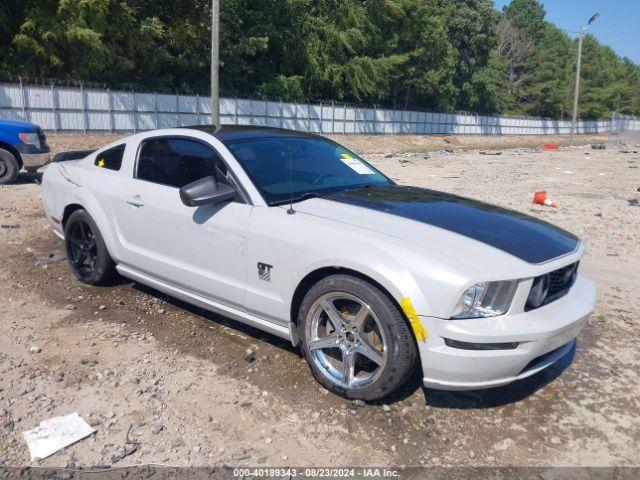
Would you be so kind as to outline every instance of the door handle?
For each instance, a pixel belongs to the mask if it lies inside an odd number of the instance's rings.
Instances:
[[[126,203],[134,207],[139,208],[144,206],[145,204],[140,197],[136,195],[137,196],[131,197],[126,198]]]

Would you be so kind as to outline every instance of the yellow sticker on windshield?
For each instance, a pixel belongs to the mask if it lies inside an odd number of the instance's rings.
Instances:
[[[102,168],[103,167],[105,166],[105,161],[104,159],[100,159],[97,163],[97,166]]]
[[[342,153],[340,160],[346,165],[356,172],[362,175],[368,175],[375,174],[375,172],[359,159],[354,158],[346,153]]]

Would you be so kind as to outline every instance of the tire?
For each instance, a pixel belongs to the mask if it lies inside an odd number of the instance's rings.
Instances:
[[[345,398],[372,401],[378,400],[390,394],[406,382],[416,362],[417,349],[412,333],[402,313],[389,296],[367,281],[350,275],[338,274],[323,278],[309,290],[302,301],[298,317],[298,325],[302,341],[302,351],[316,380],[329,390]]]
[[[13,183],[16,179],[20,171],[20,167],[18,162],[14,155],[10,152],[4,149],[0,149],[0,185],[5,185]]]
[[[91,216],[85,210],[81,209],[76,211],[70,216],[65,225],[65,246],[70,265],[77,278],[84,283],[92,285],[100,285],[110,282],[116,275],[115,263],[110,256],[103,238],[97,226]]]

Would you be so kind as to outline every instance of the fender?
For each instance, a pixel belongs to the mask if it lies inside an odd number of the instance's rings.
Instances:
[[[294,307],[294,296],[298,294],[298,289],[306,279],[315,273],[328,268],[356,272],[370,279],[378,284],[388,292],[403,312],[411,328],[416,341],[424,341],[428,338],[428,334],[416,312],[415,307],[422,311],[428,311],[427,301],[417,283],[410,273],[396,262],[389,262],[389,265],[381,268],[371,268],[368,264],[356,259],[343,259],[338,260],[317,262],[298,272],[297,281],[290,289],[290,295],[288,299],[291,311]],[[297,346],[300,342],[300,336],[295,319],[293,317],[289,323],[290,338],[293,346]]]
[[[288,304],[292,304],[294,294],[303,280],[313,273],[325,268],[334,268],[351,270],[368,277],[383,287],[400,306],[404,298],[410,298],[416,311],[421,315],[426,315],[426,312],[431,311],[427,300],[413,275],[398,261],[389,255],[384,256],[378,251],[375,267],[364,259],[372,257],[368,254],[361,254],[351,257],[342,257],[319,260],[298,271],[289,291]]]
[[[61,220],[66,209],[70,205],[77,204],[87,211],[98,227],[111,257],[117,262],[120,257],[120,249],[116,234],[110,226],[106,212],[89,188],[84,186],[81,172],[76,172],[72,175],[66,171],[64,163],[52,163],[45,171],[43,179],[43,188],[42,197],[45,205],[45,209]],[[54,230],[63,237],[64,232],[61,224],[58,232],[56,226],[54,221]]]
[[[109,222],[106,213],[103,208],[87,187],[79,187],[72,190],[69,195],[65,207],[72,204],[79,204],[86,210],[95,222],[99,229],[109,253],[113,260],[117,263],[120,256],[120,248],[116,236],[116,232],[109,226]]]
[[[10,134],[4,132],[0,132],[0,143],[5,143],[15,149],[14,145],[18,140],[18,138],[16,133]]]

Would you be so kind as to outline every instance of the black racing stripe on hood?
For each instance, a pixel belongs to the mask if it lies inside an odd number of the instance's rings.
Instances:
[[[469,237],[509,253],[527,262],[535,264],[542,263],[575,251],[579,243],[578,237],[554,225],[521,213],[470,199],[432,190],[394,185],[395,186],[368,187],[340,192],[324,197],[325,199],[371,209],[421,222]]]

